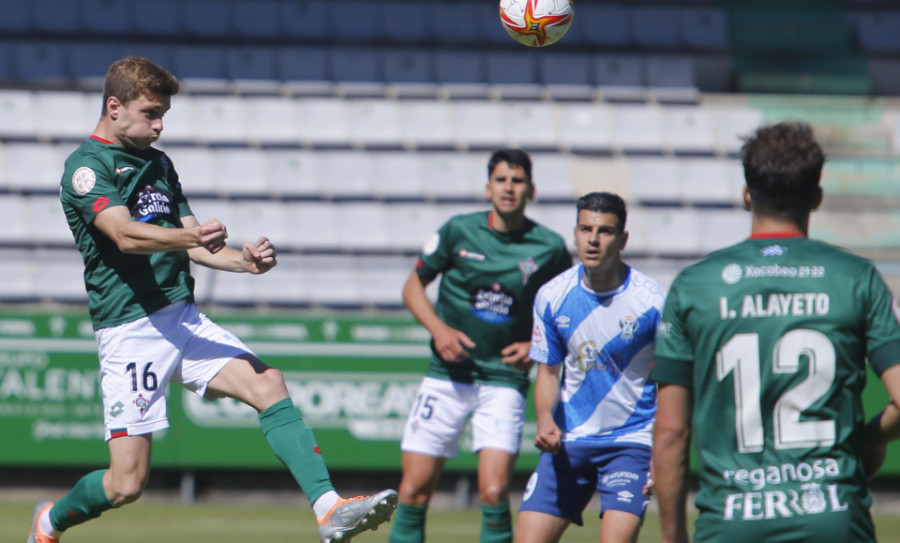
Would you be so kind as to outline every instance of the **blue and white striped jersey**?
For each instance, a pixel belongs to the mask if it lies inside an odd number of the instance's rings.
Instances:
[[[652,367],[655,337],[665,297],[663,290],[657,283],[639,271],[629,268],[625,282],[615,290],[597,293],[582,283],[583,267],[580,263],[552,279],[539,290],[534,305],[534,323],[530,357],[538,363],[552,365],[563,364],[559,403],[554,414],[555,421],[563,432],[563,440],[595,440],[602,443],[630,442],[650,446],[656,409],[656,386],[647,379]]]

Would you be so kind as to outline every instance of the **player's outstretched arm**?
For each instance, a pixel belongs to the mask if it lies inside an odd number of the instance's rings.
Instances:
[[[431,333],[437,353],[445,362],[459,362],[470,356],[466,349],[475,347],[475,343],[463,332],[448,326],[436,313],[425,291],[427,284],[424,284],[417,273],[413,270],[404,285],[402,293],[404,303],[420,323]]]
[[[658,405],[653,440],[652,464],[655,481],[654,487],[659,506],[662,537],[664,543],[684,543],[688,542],[686,508],[689,472],[689,454],[691,407],[691,392],[681,385],[668,384],[660,386],[658,393]]]
[[[217,252],[224,248],[227,231],[224,225],[214,219],[201,226],[194,220],[186,224],[182,220],[183,228],[168,228],[133,220],[125,206],[113,206],[102,211],[95,218],[93,224],[116,244],[121,252],[131,254],[150,254],[169,251],[186,250],[202,247],[208,252]]]

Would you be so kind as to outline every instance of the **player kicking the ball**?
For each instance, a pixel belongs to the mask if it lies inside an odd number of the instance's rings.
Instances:
[[[306,495],[319,522],[319,537],[322,542],[344,541],[389,519],[397,503],[397,492],[388,489],[372,496],[343,499],[336,493],[314,437],[290,399],[281,371],[264,364],[245,344],[198,312],[194,304],[190,262],[228,272],[262,274],[276,266],[276,249],[265,236],[237,250],[226,246],[227,228],[214,218],[200,225],[186,201],[176,171],[165,153],[153,148],[163,128],[162,119],[179,87],[178,79],[146,58],[130,57],[113,63],[105,77],[103,114],[93,134],[67,160],[61,184],[61,202],[85,265],[84,278],[98,347],[106,433],[110,455],[110,468],[86,474],[58,503],[44,502],[36,507],[27,543],[56,543],[66,530],[139,498],[149,476],[152,433],[168,427],[165,392],[168,382],[175,382],[204,397],[232,397],[258,410],[261,428],[275,454],[284,462]]]

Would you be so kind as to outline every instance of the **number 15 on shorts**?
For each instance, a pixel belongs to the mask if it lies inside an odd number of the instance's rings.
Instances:
[[[416,399],[415,405],[412,412],[414,417],[418,417],[428,421],[434,415],[434,408],[437,401],[437,397],[420,393]]]

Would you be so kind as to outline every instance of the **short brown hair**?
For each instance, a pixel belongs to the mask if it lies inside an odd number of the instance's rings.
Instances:
[[[169,97],[178,93],[180,89],[180,85],[176,77],[166,70],[147,58],[130,56],[119,60],[113,63],[108,70],[105,79],[103,97],[103,113],[106,114],[106,104],[109,98],[115,96],[123,105],[142,96],[154,99]]]

